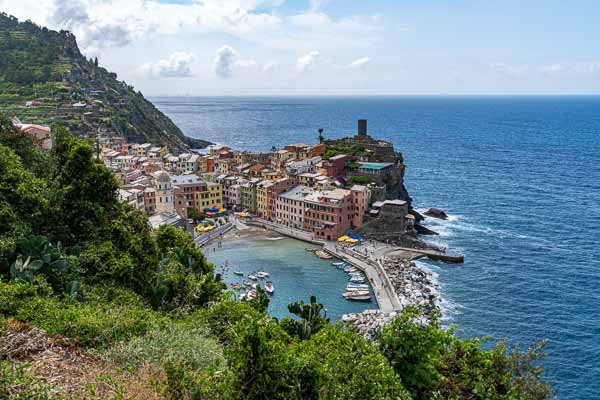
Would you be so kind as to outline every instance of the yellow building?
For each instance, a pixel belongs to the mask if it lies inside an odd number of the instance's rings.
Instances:
[[[223,194],[222,185],[217,183],[209,182],[205,182],[198,191],[195,192],[196,202],[200,211],[202,211],[206,208],[223,208]]]
[[[273,186],[273,182],[267,181],[262,181],[257,184],[256,189],[256,202],[257,214],[262,217],[268,216],[268,193],[269,187]]]

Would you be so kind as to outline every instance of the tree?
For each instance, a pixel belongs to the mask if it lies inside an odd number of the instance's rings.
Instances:
[[[318,130],[319,134],[319,142],[321,145],[324,141],[323,133],[324,129],[323,128],[319,128]]]
[[[282,320],[282,324],[288,333],[296,336],[301,340],[309,339],[312,335],[317,333],[321,329],[329,324],[326,311],[322,303],[317,303],[316,296],[310,296],[310,304],[306,304],[302,301],[292,303],[288,305],[289,312],[299,317],[301,319],[299,320],[288,319]]]

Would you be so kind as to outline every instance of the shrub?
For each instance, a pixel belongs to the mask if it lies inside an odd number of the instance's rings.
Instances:
[[[183,365],[191,369],[205,369],[215,365],[220,365],[224,362],[221,345],[216,340],[208,337],[205,329],[199,328],[194,328],[182,323],[172,323],[165,326],[152,329],[142,336],[136,337],[125,343],[121,343],[112,347],[104,353],[104,357],[125,367],[133,366],[137,368],[144,363],[149,363],[157,367],[162,367],[166,365]]]
[[[96,288],[90,291],[87,300],[83,302],[48,295],[52,292],[50,286],[39,280],[34,283],[0,283],[0,311],[5,314],[23,322],[30,322],[51,334],[61,334],[78,340],[82,343],[91,346],[101,346],[120,340],[124,340],[143,334],[150,329],[163,323],[167,318],[153,311],[142,303],[138,296],[124,289],[106,288]]]
[[[304,370],[313,370],[313,380],[312,384],[316,386],[313,391],[319,394],[319,398],[326,399],[409,399],[410,396],[386,358],[380,353],[374,343],[352,332],[343,330],[338,327],[327,326],[323,328],[309,339],[301,342],[292,352],[296,367],[304,365]]]

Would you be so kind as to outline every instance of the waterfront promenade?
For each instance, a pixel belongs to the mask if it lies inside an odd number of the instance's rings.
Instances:
[[[322,246],[325,251],[338,258],[354,266],[362,271],[370,282],[379,307],[382,311],[387,312],[397,311],[401,309],[400,302],[382,265],[374,256],[380,254],[384,248],[388,251],[392,251],[394,246],[382,245],[377,252],[367,252],[364,255],[347,248],[345,248],[334,241],[327,241],[316,238],[309,232],[304,231],[284,226],[260,219],[256,218],[254,220],[242,222],[237,218],[234,223],[238,229],[246,229],[250,226],[259,227],[277,232],[283,235],[314,244]]]

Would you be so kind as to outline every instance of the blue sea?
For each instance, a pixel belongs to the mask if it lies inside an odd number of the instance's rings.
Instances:
[[[308,304],[311,295],[315,295],[319,303],[324,303],[327,315],[333,321],[340,320],[343,314],[358,312],[378,307],[374,295],[369,302],[346,301],[342,295],[348,282],[348,275],[342,271],[331,264],[340,260],[322,260],[311,252],[304,251],[308,247],[314,247],[307,243],[285,237],[273,238],[256,237],[251,239],[224,241],[221,248],[214,242],[204,250],[207,257],[217,267],[217,271],[223,273],[223,278],[226,283],[249,281],[248,275],[258,271],[265,271],[271,276],[256,283],[263,285],[268,280],[273,282],[275,292],[270,297],[269,314],[278,318],[291,317],[287,307],[291,303],[301,300]],[[233,271],[245,273],[243,277],[236,275]],[[228,267],[221,268],[227,261]]]
[[[429,263],[423,265],[436,273],[443,297],[444,324],[458,326],[458,334],[465,337],[488,336],[524,346],[546,339],[548,355],[542,363],[560,399],[598,399],[600,385],[600,97],[248,97],[206,98],[182,97],[178,98],[153,98],[154,103],[188,135],[247,150],[265,150],[288,143],[315,143],[321,126],[326,137],[339,137],[356,133],[356,119],[366,118],[371,136],[392,141],[403,154],[407,165],[406,184],[417,208],[442,207],[452,216],[447,222],[429,221],[431,227],[441,233],[434,241],[466,254],[466,262],[461,265]]]

